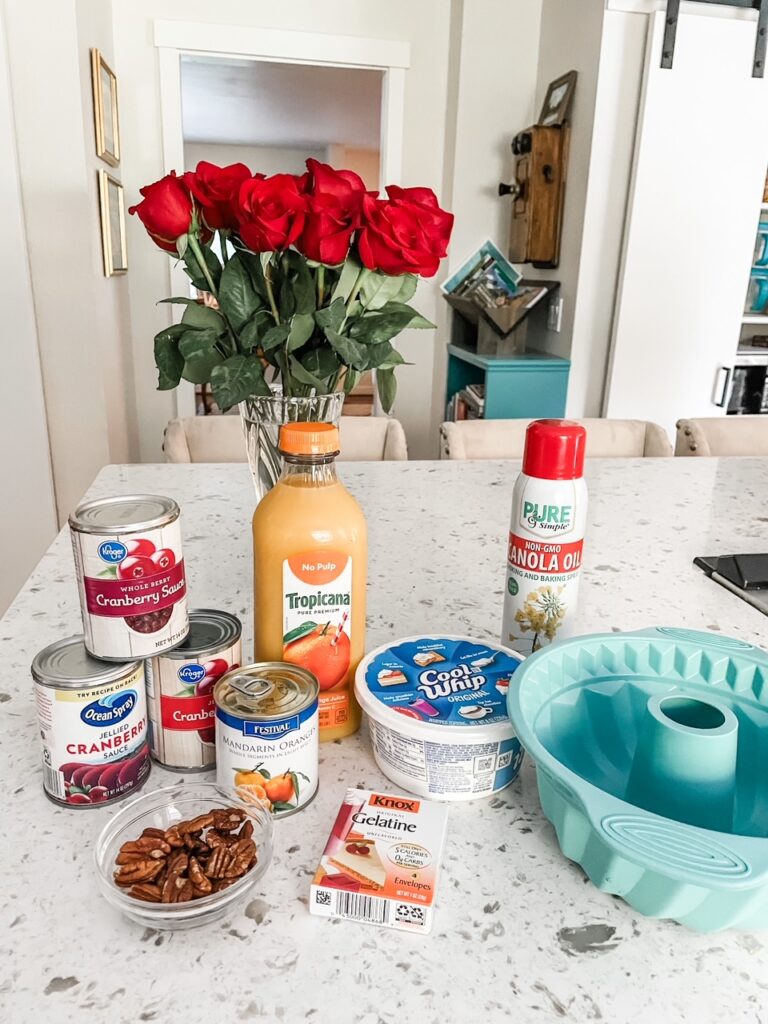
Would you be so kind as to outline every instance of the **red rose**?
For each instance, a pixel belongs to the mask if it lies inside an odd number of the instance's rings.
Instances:
[[[142,201],[128,210],[130,214],[137,214],[151,237],[159,247],[169,252],[176,252],[176,240],[189,232],[192,228],[195,215],[195,204],[191,194],[183,179],[176,176],[175,170],[158,181],[140,189],[140,194],[144,197]],[[201,239],[204,243],[210,239],[212,233],[201,230]]]
[[[205,224],[212,229],[230,229],[236,227],[236,222],[234,206],[240,185],[251,176],[250,170],[243,163],[236,163],[223,167],[204,161],[200,161],[195,171],[184,173],[183,180],[199,204]],[[256,174],[254,178],[263,178],[264,175]]]
[[[338,265],[345,260],[349,250],[353,233],[360,225],[363,197],[366,191],[363,181],[354,171],[335,169],[310,157],[306,162],[309,174],[309,180],[305,190],[309,200],[309,211],[303,232],[297,243],[298,248],[307,258],[331,265]]]
[[[365,267],[394,276],[409,273],[430,277],[436,274],[440,261],[446,254],[454,219],[453,215],[441,209],[432,190],[425,188],[403,189],[397,186],[387,186],[388,201],[365,196],[363,202],[363,224],[358,241],[360,257]]]
[[[262,252],[285,249],[297,240],[304,227],[309,199],[302,193],[306,183],[306,176],[298,178],[294,175],[279,173],[266,178],[251,178],[241,184],[238,196],[236,214],[239,227],[238,232],[244,244],[253,252]]]

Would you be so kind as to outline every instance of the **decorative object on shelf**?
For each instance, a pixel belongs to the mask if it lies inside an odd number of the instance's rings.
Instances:
[[[569,127],[566,119],[575,88],[577,72],[571,71],[549,84],[538,124],[517,133],[510,146],[516,159],[515,180],[512,184],[499,183],[498,194],[512,197],[512,213],[510,230],[509,257],[513,262],[531,262],[535,267],[552,268],[558,267],[569,138]]]
[[[577,74],[576,70],[571,70],[553,81],[548,86],[538,122],[539,126],[552,127],[559,127],[564,124],[570,107],[575,89]]]
[[[745,311],[746,315],[759,315],[765,313],[768,302],[768,269],[764,268],[756,269],[752,268],[750,275]]]
[[[125,273],[128,269],[125,224],[124,191],[122,184],[103,170],[98,170],[98,178],[104,275],[108,277]]]
[[[768,267],[768,219],[761,217],[756,235],[755,246],[752,264],[753,268],[763,268]]]
[[[358,174],[309,159],[305,175],[252,173],[242,162],[223,168],[203,161],[180,177],[173,172],[140,190],[143,200],[128,211],[137,214],[157,246],[181,259],[194,286],[203,293],[205,305],[184,296],[163,300],[186,306],[181,322],[164,329],[154,339],[160,391],[175,388],[182,378],[194,384],[209,384],[222,412],[240,404],[258,497],[274,483],[279,460],[276,444],[278,424],[287,420],[322,419],[337,423],[344,394],[351,392],[365,372],[374,370],[381,407],[389,413],[396,395],[395,368],[405,362],[391,341],[405,329],[435,327],[408,304],[415,291],[418,277],[433,277],[446,253],[454,217],[439,207],[435,194],[428,188],[387,186],[387,199],[367,190]],[[211,245],[218,232],[222,260]]]
[[[119,120],[116,76],[106,62],[98,49],[92,48],[90,52],[91,56],[92,90],[93,97],[96,150],[97,156],[112,166],[118,166],[120,159],[120,143]]]

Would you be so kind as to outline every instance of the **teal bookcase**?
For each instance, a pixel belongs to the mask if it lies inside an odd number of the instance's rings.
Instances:
[[[449,343],[446,396],[446,404],[467,385],[484,383],[486,388],[484,417],[488,419],[515,418],[559,418],[564,416],[570,364],[569,360],[534,351],[529,351],[513,356],[480,355],[471,348]]]

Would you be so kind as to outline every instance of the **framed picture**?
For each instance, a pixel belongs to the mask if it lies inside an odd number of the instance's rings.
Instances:
[[[117,83],[116,77],[105,61],[99,50],[94,48],[91,52],[92,87],[94,108],[94,118],[97,156],[112,166],[118,166],[120,158],[120,146]]]
[[[577,78],[577,72],[573,69],[550,83],[548,87],[538,122],[542,126],[561,126],[566,119],[573,95]]]
[[[103,170],[98,171],[100,211],[104,273],[106,277],[124,273],[128,270],[126,242],[124,197],[122,184]]]

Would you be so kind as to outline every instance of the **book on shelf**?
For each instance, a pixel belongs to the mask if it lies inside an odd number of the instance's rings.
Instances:
[[[448,404],[446,412],[447,421],[459,421],[484,418],[485,386],[481,384],[472,384],[454,394]]]

